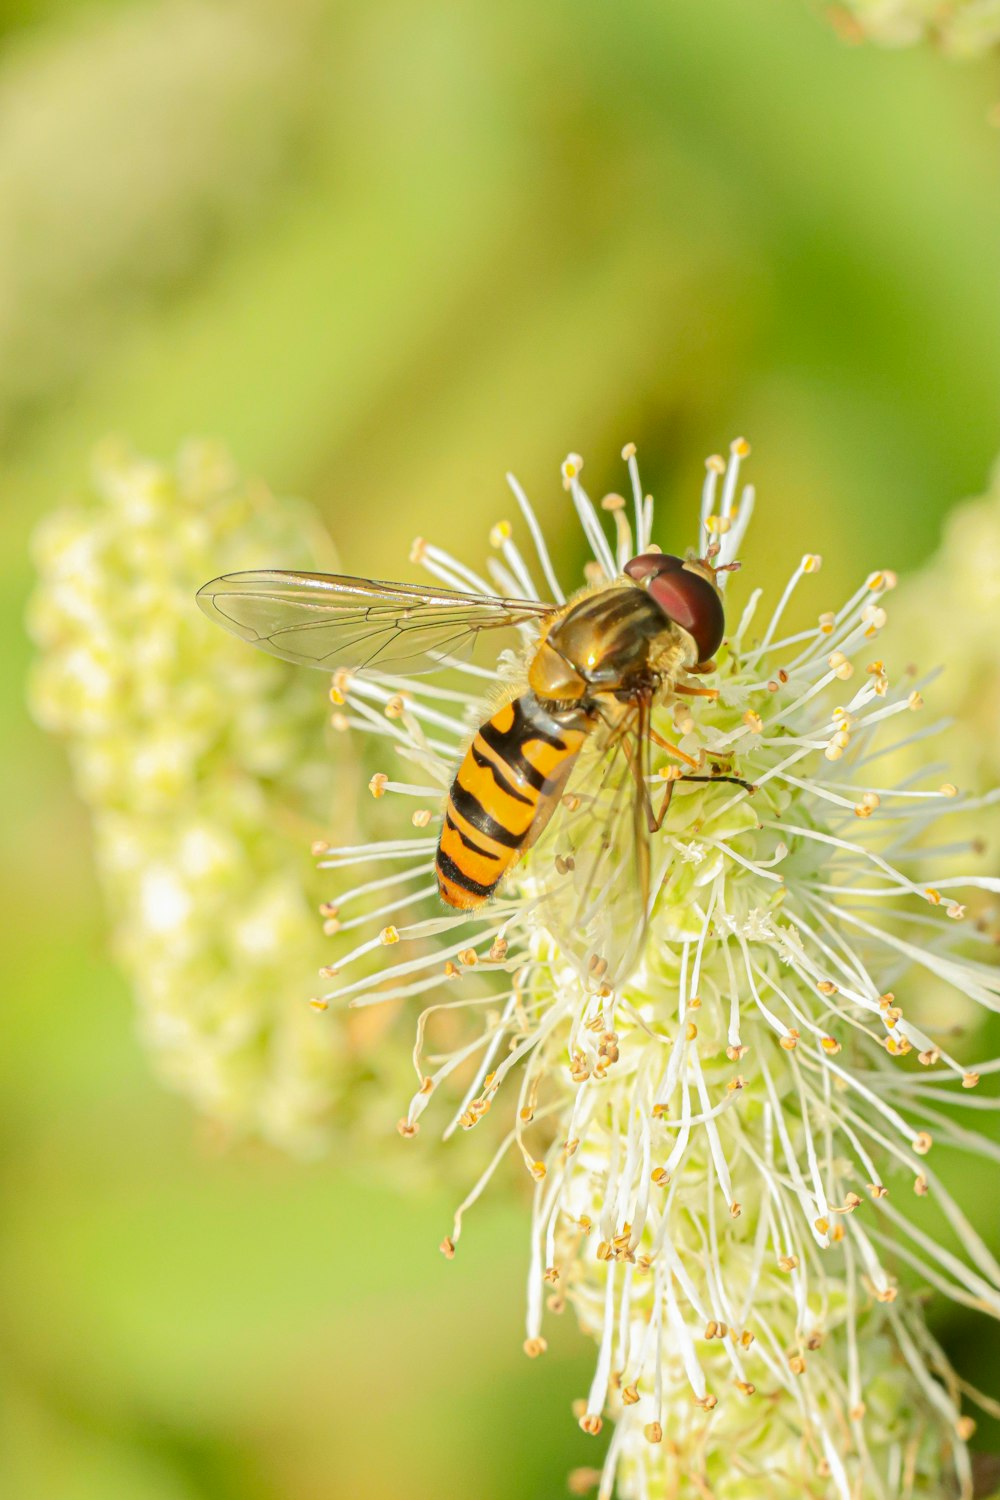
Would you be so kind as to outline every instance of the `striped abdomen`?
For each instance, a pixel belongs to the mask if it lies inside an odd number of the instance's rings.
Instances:
[[[554,717],[530,691],[502,707],[479,729],[467,751],[449,792],[435,866],[441,896],[446,903],[457,908],[475,908],[487,900],[523,851],[535,840],[553,813],[587,734],[587,720],[582,710]]]

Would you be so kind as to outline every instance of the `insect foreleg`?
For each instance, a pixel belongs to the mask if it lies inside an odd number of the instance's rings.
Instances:
[[[678,746],[662,737],[650,725],[647,730],[648,736],[656,745],[693,768],[697,769],[701,763],[699,760],[689,755]]]
[[[623,739],[622,747],[638,791],[646,818],[648,829],[651,834],[656,833],[661,825],[662,819],[658,819],[653,807],[647,782],[650,766],[643,764],[644,754],[647,762],[652,731],[648,721],[649,704],[647,699],[641,699],[637,704],[637,734],[635,750],[627,739]]]
[[[672,777],[668,782],[663,802],[656,817],[655,826],[651,826],[651,832],[655,833],[660,830],[670,808],[674,788],[678,781],[713,783],[727,782],[738,785],[749,794],[756,792],[756,786],[738,777],[731,775],[689,775],[684,773]]]

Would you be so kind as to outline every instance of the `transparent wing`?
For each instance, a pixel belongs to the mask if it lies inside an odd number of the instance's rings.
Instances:
[[[592,737],[583,748],[562,802],[528,857],[526,873],[532,893],[537,897],[539,918],[582,979],[615,988],[625,982],[635,968],[643,948],[648,920],[650,881],[650,839],[644,799],[636,771],[645,752],[644,735],[638,719]]]
[[[556,607],[534,601],[473,595],[457,591],[315,573],[265,570],[230,574],[204,585],[196,597],[205,614],[229,631],[275,656],[327,671],[341,668],[415,674],[432,671],[472,650],[480,633],[540,620]]]

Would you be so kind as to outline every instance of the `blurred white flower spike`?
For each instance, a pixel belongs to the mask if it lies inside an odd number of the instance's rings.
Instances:
[[[403,826],[392,839],[318,851],[335,882],[324,915],[342,943],[317,1006],[367,1006],[426,995],[414,1052],[418,1085],[398,1130],[412,1138],[439,1091],[451,1097],[443,1134],[472,1129],[509,1093],[507,1130],[440,1247],[452,1258],[469,1211],[510,1149],[534,1180],[525,1352],[544,1352],[543,1315],[571,1305],[600,1348],[593,1382],[576,1415],[588,1435],[618,1420],[596,1491],[641,1500],[695,1494],[722,1500],[972,1495],[965,1392],[924,1321],[927,1289],[1000,1318],[1000,1267],[932,1166],[937,1144],[996,1157],[996,1147],[954,1119],[962,1105],[983,1103],[1000,1064],[962,1057],[945,1004],[933,1028],[908,1014],[908,995],[924,972],[986,1012],[1000,1008],[1000,973],[989,964],[990,935],[965,918],[965,892],[992,899],[1000,881],[974,872],[927,879],[928,849],[952,813],[984,805],[941,779],[885,784],[889,752],[923,740],[919,683],[895,680],[876,650],[894,575],[876,570],[839,609],[820,598],[806,628],[782,627],[794,593],[815,587],[821,559],[805,553],[768,618],[756,589],[703,650],[704,615],[687,621],[694,645],[657,676],[628,753],[608,759],[622,720],[589,734],[542,832],[522,841],[493,899],[451,911],[442,905],[439,839],[456,805],[455,773],[522,692],[550,640],[577,670],[560,630],[579,599],[601,599],[609,588],[667,589],[683,567],[724,597],[754,504],[740,471],[749,449],[741,439],[707,464],[697,554],[685,562],[660,551],[633,444],[624,448],[633,504],[613,494],[595,506],[582,486],[580,456],[566,458],[561,475],[591,550],[583,593],[558,578],[528,497],[510,480],[534,553],[522,553],[507,521],[494,526],[485,577],[423,540],[412,553],[445,589],[521,600],[520,643],[491,666],[455,661],[444,686],[365,668],[333,675],[334,725],[379,737],[388,758],[369,783],[373,798],[400,799]],[[510,767],[486,739],[478,770],[494,781]],[[620,814],[624,802],[656,815],[640,823]],[[644,847],[645,877],[635,881],[635,842]]]
[[[40,582],[29,612],[39,652],[30,690],[39,722],[66,738],[77,788],[92,812],[98,869],[111,920],[116,951],[138,1005],[141,1033],[162,1076],[232,1134],[257,1133],[295,1152],[312,1154],[326,1145],[345,1070],[344,1040],[318,1026],[304,1005],[323,949],[314,914],[316,878],[306,848],[310,830],[324,826],[335,778],[322,706],[294,670],[249,654],[201,621],[191,599],[197,584],[222,557],[239,566],[293,553],[325,562],[333,551],[313,511],[244,480],[226,453],[212,444],[186,445],[175,464],[161,465],[109,444],[97,456],[91,495],[44,520],[33,541]]]
[[[825,7],[836,29],[850,43],[868,41],[894,49],[929,42],[951,57],[969,58],[981,55],[1000,44],[1000,0],[890,0],[836,0]]]

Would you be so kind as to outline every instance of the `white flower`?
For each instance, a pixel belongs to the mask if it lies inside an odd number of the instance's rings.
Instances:
[[[954,56],[971,56],[986,51],[1000,42],[1000,0],[891,0],[838,0],[829,9],[835,23],[849,40],[868,39],[887,46],[900,47],[931,39]]]
[[[928,1288],[1000,1318],[1000,1268],[932,1166],[937,1143],[996,1157],[996,1148],[956,1118],[997,1062],[965,1060],[947,1009],[917,1025],[908,998],[923,973],[976,1007],[1000,1008],[1000,981],[983,934],[963,918],[965,893],[994,896],[1000,881],[983,873],[926,878],[927,840],[958,809],[975,810],[996,797],[964,797],[942,779],[887,779],[894,751],[920,739],[921,684],[897,679],[876,652],[893,574],[873,571],[839,609],[815,599],[815,624],[783,634],[782,621],[794,592],[818,588],[819,557],[806,553],[768,617],[756,589],[730,621],[712,673],[687,684],[710,692],[663,691],[652,724],[687,755],[753,784],[675,782],[667,819],[652,840],[649,926],[617,968],[600,955],[627,876],[627,836],[565,855],[565,832],[580,797],[599,796],[582,765],[558,813],[496,901],[472,913],[444,912],[434,897],[433,864],[442,797],[496,673],[467,665],[465,687],[339,674],[336,723],[381,736],[388,759],[371,792],[402,801],[395,837],[326,851],[322,864],[337,872],[328,926],[352,935],[327,973],[337,981],[320,1003],[362,1006],[425,995],[414,1057],[419,1082],[399,1131],[411,1137],[439,1091],[452,1096],[444,1134],[473,1129],[504,1098],[507,1129],[441,1247],[452,1257],[467,1213],[510,1148],[535,1180],[525,1350],[544,1351],[543,1312],[571,1305],[599,1345],[593,1385],[578,1414],[585,1432],[597,1432],[608,1410],[618,1418],[599,1492],[646,1499],[694,1492],[724,1500],[755,1496],[901,1497],[970,1491],[969,1420],[960,1414],[960,1387],[926,1325],[920,1294]],[[510,481],[538,560],[529,564],[505,522],[494,528],[486,579],[424,542],[414,553],[447,586],[537,598],[535,572],[558,602],[565,598],[526,496]],[[611,542],[570,455],[562,474],[592,551],[588,581],[609,581],[653,539],[653,514],[629,446],[634,522],[617,496],[606,501],[617,531]],[[754,499],[738,478],[747,445],[734,443],[729,461],[708,460],[699,549],[721,570],[735,563]],[[660,789],[676,775],[676,756],[653,745],[646,783]],[[578,904],[581,864],[596,860],[601,911]],[[578,927],[567,927],[563,890],[570,889]],[[511,656],[498,669],[506,681],[522,670]]]
[[[324,1145],[349,1065],[348,1048],[305,1005],[323,949],[314,914],[319,891],[305,841],[326,822],[334,781],[321,701],[293,668],[252,655],[207,625],[194,604],[194,592],[209,570],[279,557],[323,563],[331,549],[310,510],[243,481],[226,455],[209,444],[191,444],[169,468],[109,447],[98,458],[93,495],[45,520],[34,539],[40,583],[31,607],[31,626],[40,650],[32,681],[32,703],[39,721],[66,738],[77,785],[92,812],[98,866],[111,917],[115,948],[137,1000],[142,1034],[163,1077],[231,1130],[254,1130],[295,1151],[313,1151]]]

